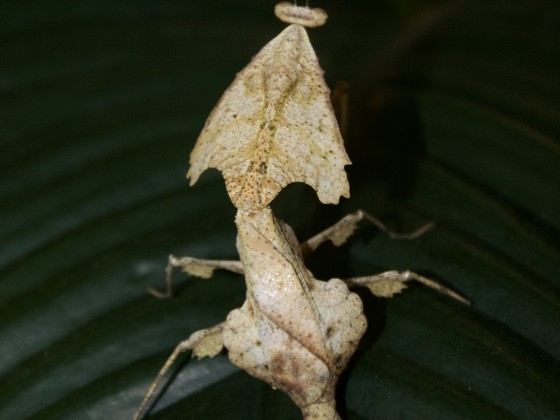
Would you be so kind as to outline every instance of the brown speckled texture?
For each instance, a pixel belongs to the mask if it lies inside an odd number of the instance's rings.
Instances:
[[[216,168],[222,172],[230,198],[237,209],[256,210],[268,205],[285,186],[294,182],[304,182],[316,189],[319,199],[326,204],[337,204],[340,196],[349,197],[349,187],[344,166],[350,164],[330,101],[328,88],[323,78],[323,74],[306,32],[301,25],[292,24],[270,42],[256,55],[248,66],[239,73],[232,84],[226,91],[210,115],[190,157],[190,167],[188,175],[193,185],[206,168]]]

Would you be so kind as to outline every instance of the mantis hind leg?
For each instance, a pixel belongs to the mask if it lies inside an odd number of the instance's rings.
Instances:
[[[194,333],[187,339],[179,343],[165,363],[156,377],[145,396],[140,406],[134,415],[133,420],[138,420],[152,397],[156,392],[168,371],[169,371],[176,359],[184,352],[189,350],[193,350],[193,356],[202,357],[213,357],[219,353],[223,347],[223,341],[222,332],[224,323],[220,323],[214,327],[198,331]]]

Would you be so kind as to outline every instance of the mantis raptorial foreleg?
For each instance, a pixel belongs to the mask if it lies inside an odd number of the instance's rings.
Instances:
[[[134,420],[138,419],[149,401],[156,391],[167,373],[176,360],[183,352],[192,350],[194,356],[199,358],[206,357],[215,357],[223,348],[223,339],[222,332],[224,323],[220,323],[214,327],[198,331],[194,333],[187,339],[178,344],[159,372],[144,398],[140,406],[133,417]]]

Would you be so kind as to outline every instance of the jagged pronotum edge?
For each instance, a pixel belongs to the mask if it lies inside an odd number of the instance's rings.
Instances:
[[[193,185],[206,168],[215,168],[222,172],[230,198],[238,209],[255,210],[267,206],[285,186],[294,182],[304,182],[315,189],[321,202],[328,204],[337,204],[340,196],[349,197],[349,187],[344,167],[351,163],[344,149],[343,141],[329,97],[330,92],[323,78],[323,72],[304,28],[298,24],[292,24],[269,43],[256,55],[248,66],[239,73],[232,84],[226,91],[210,115],[190,157],[190,168],[187,176]]]

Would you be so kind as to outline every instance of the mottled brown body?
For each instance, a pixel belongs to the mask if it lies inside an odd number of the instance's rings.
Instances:
[[[270,209],[266,208],[257,212],[238,211],[236,222],[239,232],[237,244],[247,283],[247,299],[243,306],[229,314],[223,330],[224,343],[231,361],[254,376],[287,393],[302,410],[327,410],[331,414],[321,411],[327,418],[337,418],[334,406],[334,393],[337,380],[367,327],[360,299],[350,291],[343,281],[335,279],[325,282],[316,280],[304,265],[299,244],[291,228],[275,218]],[[341,312],[345,313],[344,317],[338,316]]]

